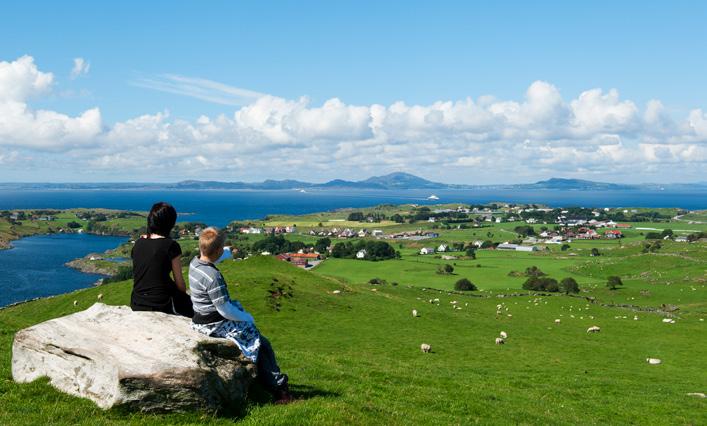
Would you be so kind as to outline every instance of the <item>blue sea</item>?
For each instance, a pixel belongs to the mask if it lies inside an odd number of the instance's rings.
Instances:
[[[59,294],[90,286],[99,279],[100,275],[83,273],[65,266],[66,262],[93,252],[101,252],[118,246],[128,240],[123,237],[110,237],[80,234],[55,234],[53,235],[38,235],[17,240],[12,242],[13,249],[0,250],[0,307],[16,302],[39,297]]]
[[[478,204],[492,202],[534,203],[552,206],[615,207],[677,207],[685,209],[707,209],[707,192],[629,191],[493,190],[484,188],[477,190],[309,190],[305,192],[294,191],[210,190],[203,191],[187,190],[160,191],[156,190],[26,190],[20,191],[0,190],[0,210],[17,209],[62,209],[84,207],[147,211],[156,201],[167,201],[178,209],[180,221],[200,221],[209,225],[224,226],[233,220],[258,219],[270,214],[302,214],[348,207],[358,208],[387,203],[392,204],[412,203],[421,204],[450,203],[469,203]],[[63,266],[65,262],[92,252],[101,252],[119,245],[125,239],[87,235],[54,235],[32,237],[13,242],[13,250],[0,250],[0,306],[36,297],[57,294],[89,286],[100,277],[81,273]],[[428,200],[433,193],[440,200]]]
[[[633,191],[567,191],[545,190],[496,190],[484,188],[476,190],[309,190],[304,193],[292,190],[270,191],[235,190],[174,190],[170,191],[150,190],[30,190],[16,191],[0,190],[0,210],[52,208],[59,209],[82,207],[95,208],[99,207],[117,209],[147,211],[156,201],[165,201],[174,205],[180,214],[179,221],[198,221],[217,226],[223,226],[232,220],[257,219],[269,214],[302,214],[348,207],[364,207],[387,203],[395,204],[410,203],[424,204],[445,203],[484,203],[497,201],[502,202],[545,204],[551,206],[616,207],[677,207],[687,209],[707,209],[707,192]],[[426,199],[433,194],[440,198],[435,201]]]

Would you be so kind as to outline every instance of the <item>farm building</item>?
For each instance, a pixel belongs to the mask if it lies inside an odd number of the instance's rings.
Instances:
[[[434,254],[435,251],[434,248],[428,247],[423,247],[419,252],[421,255]]]
[[[506,243],[502,243],[497,246],[498,251],[499,250],[505,250],[514,251],[531,252],[538,251],[538,247],[536,246],[525,246],[514,244]]]

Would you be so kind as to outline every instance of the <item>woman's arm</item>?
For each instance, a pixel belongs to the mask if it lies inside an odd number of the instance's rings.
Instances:
[[[186,293],[186,285],[183,276],[181,264],[181,260],[179,256],[177,256],[171,261],[172,267],[172,271],[175,282],[178,289],[182,292]]]

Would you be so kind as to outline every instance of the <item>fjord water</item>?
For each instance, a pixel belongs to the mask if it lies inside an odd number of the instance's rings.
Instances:
[[[552,206],[617,207],[675,207],[687,209],[707,209],[707,192],[684,192],[639,190],[581,191],[499,189],[483,188],[470,190],[341,190],[309,190],[302,192],[291,190],[256,191],[252,190],[119,190],[0,190],[0,210],[53,208],[60,209],[83,207],[147,211],[155,201],[167,201],[174,205],[180,214],[179,221],[200,221],[210,225],[223,226],[233,220],[261,218],[269,214],[302,214],[348,207],[365,207],[388,203],[394,204],[411,203],[423,204],[444,203],[484,203],[491,202],[534,203]],[[438,196],[439,200],[427,200],[432,193]]]
[[[34,298],[59,294],[90,286],[102,276],[95,274],[88,274],[63,266],[66,262],[93,252],[101,252],[118,246],[128,239],[121,237],[112,237],[81,234],[55,234],[33,236],[12,242],[13,249],[0,250],[0,307],[13,303]]]

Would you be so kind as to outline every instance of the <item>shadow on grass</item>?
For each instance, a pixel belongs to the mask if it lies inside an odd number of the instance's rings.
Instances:
[[[109,418],[116,420],[125,420],[129,418],[142,417],[158,423],[176,424],[185,422],[190,423],[196,419],[221,418],[235,421],[244,419],[252,408],[274,404],[274,398],[261,384],[256,382],[251,385],[246,403],[238,406],[227,407],[214,411],[198,411],[188,412],[144,413],[125,407],[116,407],[104,412]],[[319,397],[339,397],[340,393],[320,389],[306,385],[290,385],[290,391],[295,400],[291,404]]]

